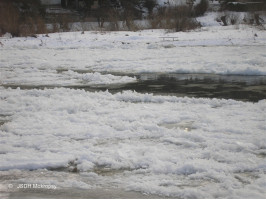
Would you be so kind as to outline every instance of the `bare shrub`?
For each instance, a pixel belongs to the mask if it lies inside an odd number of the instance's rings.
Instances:
[[[20,36],[29,36],[35,34],[36,32],[34,24],[34,22],[33,18],[29,17],[28,16],[25,20],[25,21],[19,28]]]
[[[19,18],[19,10],[11,4],[13,3],[11,2],[0,2],[0,27],[2,34],[6,33],[7,32],[11,33],[14,36],[19,36],[19,27],[20,23]]]
[[[60,24],[56,23],[53,23],[52,26],[52,31],[50,32],[56,33],[54,32],[59,32],[60,28]]]
[[[151,28],[156,28],[171,29],[177,31],[187,31],[199,27],[200,25],[192,16],[193,14],[191,10],[188,6],[177,6],[175,7],[162,7],[158,9],[157,13],[153,15],[150,19]]]
[[[22,23],[19,27],[19,36],[32,36],[36,34],[40,34],[43,33],[43,34],[47,33],[47,29],[44,20],[40,17],[33,18],[33,17],[28,16],[26,17],[25,18],[23,24]]]
[[[176,32],[183,31],[187,31],[192,29],[196,29],[196,28],[200,27],[200,25],[195,19],[191,18],[183,18],[181,19],[177,19],[175,22],[176,27],[175,28]]]
[[[178,6],[174,8],[173,8],[172,12],[172,16],[174,16],[174,25],[177,32],[180,31],[186,31],[197,28],[201,25],[196,21],[196,19],[192,17],[192,12],[190,8],[186,6]]]
[[[96,17],[98,22],[99,27],[102,28],[103,28],[104,24],[104,23],[106,20],[109,9],[105,7],[101,7],[97,10],[98,11],[94,13],[94,17]]]
[[[44,19],[40,17],[37,17],[35,21],[36,26],[37,30],[37,34],[44,34],[48,33],[46,25]]]
[[[70,17],[66,14],[65,14],[58,16],[58,20],[57,18],[60,28],[61,31],[66,32],[70,30],[69,25],[69,24],[71,21]]]
[[[155,0],[147,0],[145,1],[143,6],[146,8],[147,8],[149,15],[150,17],[152,15],[153,11],[153,10],[156,6],[157,4]]]
[[[218,17],[217,21],[221,21],[222,22],[224,26],[231,25],[237,25],[241,23],[241,18],[239,13],[235,12],[227,12],[223,13],[220,17]]]
[[[27,1],[25,0],[19,3],[16,1],[2,0],[0,3],[0,29],[3,35],[6,31],[10,33],[14,36],[29,36],[40,33],[47,33],[46,26],[44,22],[44,20],[40,14],[39,11],[36,10],[39,4],[34,1]]]
[[[228,15],[228,19],[231,25],[235,25],[240,23],[240,17],[239,13],[231,13]]]
[[[135,23],[136,18],[136,14],[134,13],[135,11],[130,9],[128,10],[124,10],[120,15],[120,17],[123,23],[123,26],[124,30],[133,31],[137,31],[141,28]]]
[[[245,24],[253,25],[257,25],[259,26],[263,24],[264,22],[263,18],[261,17],[259,13],[256,13],[250,12],[246,14],[245,15],[243,20]]]
[[[107,20],[109,21],[109,30],[112,31],[118,31],[120,29],[119,24],[119,12],[118,14],[117,10],[113,9],[111,10],[110,11],[107,16]]]
[[[125,30],[132,31],[137,31],[141,29],[140,26],[135,23],[134,16],[132,15],[127,15],[123,20],[123,25]]]
[[[194,6],[194,11],[196,16],[200,16],[204,15],[204,13],[208,10],[209,6],[209,4],[208,0],[201,0],[200,3]]]
[[[162,28],[166,28],[164,26],[163,20],[164,21],[166,17],[166,13],[167,7],[159,7],[158,9],[157,7],[157,12],[152,14],[149,19],[149,23],[150,23],[152,29]]]

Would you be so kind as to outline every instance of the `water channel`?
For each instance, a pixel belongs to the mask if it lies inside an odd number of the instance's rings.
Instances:
[[[155,95],[170,95],[180,97],[185,97],[208,98],[231,99],[245,101],[258,102],[259,100],[266,99],[266,76],[254,76],[232,75],[201,74],[187,74],[165,73],[149,73],[133,74],[111,73],[114,75],[124,75],[137,78],[136,82],[125,84],[97,85],[86,85],[86,83],[82,83],[79,85],[68,86],[46,85],[2,85],[5,87],[17,88],[18,86],[22,89],[38,89],[62,87],[77,89],[83,89],[87,91],[103,91],[107,90],[112,93],[115,93],[127,90],[133,90],[140,93],[152,93]],[[88,71],[79,70],[78,73],[88,73]],[[110,74],[110,72],[102,72],[102,74]]]
[[[181,97],[187,96],[188,97],[192,97],[217,98],[232,99],[244,101],[249,101],[256,102],[263,99],[266,99],[266,76],[248,76],[230,75],[198,74],[141,74],[136,76],[139,82],[123,85],[117,88],[113,87],[108,88],[110,91],[115,92],[123,90],[134,90],[141,93],[152,93],[158,95],[171,95]],[[105,87],[100,87],[97,89],[105,90]]]

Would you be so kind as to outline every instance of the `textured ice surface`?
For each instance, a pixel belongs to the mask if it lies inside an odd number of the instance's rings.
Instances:
[[[225,27],[215,26],[203,27],[201,30],[188,32],[167,33],[163,30],[148,30],[136,32],[85,32],[85,34],[80,34],[80,32],[60,33],[51,34],[47,37],[40,35],[36,38],[21,38],[1,39],[2,44],[0,61],[1,77],[1,82],[6,83],[21,81],[37,81],[35,80],[51,81],[52,77],[61,80],[64,74],[57,75],[57,70],[76,70],[78,69],[96,71],[137,72],[162,72],[195,73],[234,74],[249,75],[266,75],[266,70],[265,66],[266,60],[265,52],[266,32],[246,26],[239,26],[239,30],[231,26]],[[161,36],[174,36],[179,39],[175,41],[163,40]],[[74,78],[68,73],[70,79]]]
[[[1,88],[1,105],[0,112],[10,115],[11,120],[0,127],[1,140],[0,169],[5,170],[18,169],[22,170],[51,169],[65,169],[73,172],[77,171],[95,174],[100,177],[105,176],[104,184],[113,181],[121,188],[159,195],[188,198],[205,197],[245,197],[250,190],[250,197],[265,197],[265,177],[266,167],[265,156],[266,150],[265,119],[266,101],[262,100],[257,103],[247,103],[230,100],[182,98],[157,96],[150,94],[141,94],[130,91],[114,94],[103,92],[92,93],[81,90],[65,89],[25,90]],[[85,180],[81,180],[81,186],[77,183],[76,188],[88,184]],[[93,188],[99,182],[95,181]]]

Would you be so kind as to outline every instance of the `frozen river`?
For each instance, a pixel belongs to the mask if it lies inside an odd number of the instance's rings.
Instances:
[[[8,102],[6,109],[2,109],[0,120],[3,140],[1,151],[2,156],[12,160],[3,162],[2,169],[12,169],[8,171],[0,171],[0,185],[1,197],[6,198],[142,198],[191,198],[206,197],[209,192],[203,193],[208,188],[225,187],[224,190],[229,190],[225,184],[224,179],[230,177],[231,184],[237,184],[240,188],[260,179],[266,153],[264,144],[263,125],[259,123],[266,115],[261,113],[265,109],[263,103],[252,105],[253,109],[245,109],[240,112],[237,107],[250,106],[252,102],[256,102],[266,98],[266,76],[232,76],[208,74],[175,74],[171,73],[119,74],[113,76],[121,76],[136,77],[136,81],[131,83],[104,85],[69,85],[65,86],[49,85],[2,85],[2,100]],[[252,130],[261,141],[250,135],[248,130],[243,131],[240,127],[246,123],[250,124],[245,127]],[[213,100],[190,100],[186,97],[199,97],[218,98]],[[237,162],[245,162],[246,167],[237,169]],[[204,118],[194,114],[197,112],[207,114]],[[243,101],[238,103],[231,100],[227,101],[222,99],[233,99]],[[248,117],[253,117],[257,122],[249,122]],[[89,72],[80,70],[75,73],[84,74]],[[240,154],[238,160],[235,164],[235,154]],[[220,170],[224,171],[224,177],[219,177]],[[255,162],[261,163],[261,167],[256,168]],[[46,106],[52,102],[54,109]],[[48,157],[42,158],[43,153],[48,153]],[[219,147],[214,147],[219,138]],[[52,187],[43,189],[42,185]],[[246,155],[252,156],[246,161]],[[191,164],[182,165],[184,161]],[[205,161],[211,165],[206,167]],[[230,166],[231,170],[224,170]],[[249,162],[253,163],[250,169]],[[256,113],[257,109],[261,111]]]
[[[265,53],[266,31],[245,25],[236,28],[232,26],[221,26],[214,21],[216,25],[189,32],[170,33],[163,30],[147,30],[135,32],[77,32],[49,34],[49,37],[39,34],[37,38],[1,38],[0,60],[0,198],[177,198],[265,198],[266,174],[266,122],[266,82]],[[179,39],[175,41],[162,41],[161,36],[173,36]]]

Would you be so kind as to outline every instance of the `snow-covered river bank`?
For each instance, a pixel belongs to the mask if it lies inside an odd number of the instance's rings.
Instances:
[[[265,52],[266,32],[255,28],[240,26],[239,30],[232,27],[211,27],[186,33],[166,33],[162,30],[154,30],[135,32],[113,32],[109,33],[93,32],[58,33],[36,38],[1,38],[0,57],[1,82],[0,92],[0,197],[20,198],[20,196],[29,197],[72,197],[93,198],[117,197],[154,198],[264,198],[266,182],[266,105],[265,94],[266,56]],[[178,41],[163,41],[160,37],[165,35],[178,37]],[[55,190],[44,188],[29,188],[35,185],[56,186]],[[20,184],[29,184],[24,188],[17,188]],[[172,94],[171,90],[178,90],[179,94]]]

